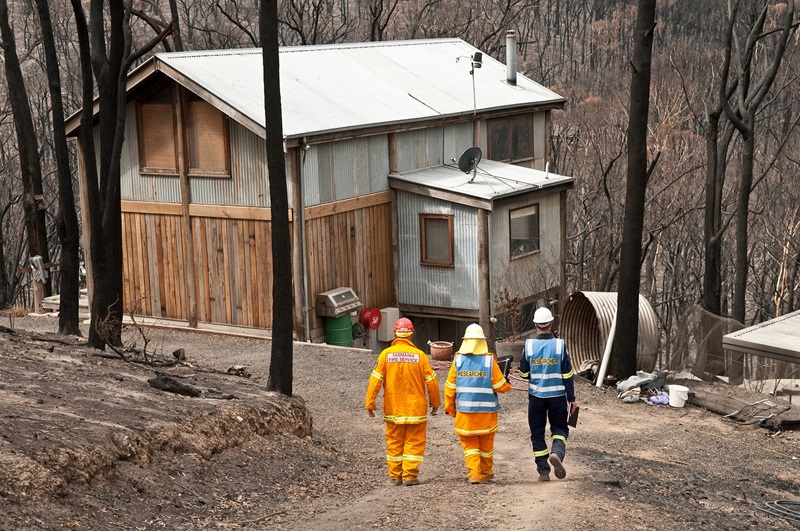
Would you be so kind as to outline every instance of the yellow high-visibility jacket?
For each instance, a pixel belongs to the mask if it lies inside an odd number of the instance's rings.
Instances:
[[[376,399],[381,389],[384,389],[383,405],[384,421],[397,424],[419,424],[427,421],[427,407],[439,407],[442,403],[437,379],[426,354],[415,347],[409,339],[398,338],[393,341],[391,346],[381,352],[378,358],[377,364],[371,374],[367,391],[365,408],[373,411],[376,407]]]
[[[498,427],[498,412],[477,412],[471,413],[457,412],[455,404],[456,390],[456,367],[454,362],[450,368],[444,390],[445,413],[451,416],[455,415],[454,430],[458,435],[479,435],[496,432]],[[492,368],[492,386],[496,393],[504,393],[511,390],[512,386],[504,377],[495,357]],[[470,353],[461,353],[466,356]]]

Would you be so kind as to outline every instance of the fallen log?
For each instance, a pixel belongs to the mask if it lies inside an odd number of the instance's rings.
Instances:
[[[149,379],[148,383],[151,387],[165,391],[192,397],[199,397],[222,400],[230,400],[238,398],[235,395],[221,392],[220,390],[213,388],[206,389],[204,390],[188,384],[181,383],[177,378],[186,378],[186,376],[174,376],[156,371],[156,378]]]
[[[182,383],[173,377],[161,372],[156,372],[156,378],[148,379],[148,383],[151,387],[165,391],[192,397],[198,397],[203,394],[202,390],[194,386]]]

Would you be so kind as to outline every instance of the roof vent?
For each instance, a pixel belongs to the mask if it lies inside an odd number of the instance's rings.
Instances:
[[[508,30],[506,36],[506,54],[507,76],[507,83],[515,87],[517,83],[517,38],[515,30]]]

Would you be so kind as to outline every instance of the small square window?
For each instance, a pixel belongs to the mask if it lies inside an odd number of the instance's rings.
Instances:
[[[425,214],[420,214],[421,263],[425,265],[444,266],[454,266],[453,220],[453,215]]]
[[[540,238],[539,237],[539,215],[538,204],[510,211],[509,227],[510,245],[510,256],[512,259],[530,254],[539,251]]]
[[[532,160],[534,151],[533,118],[532,113],[514,116],[488,120],[488,156],[490,160],[513,163]]]

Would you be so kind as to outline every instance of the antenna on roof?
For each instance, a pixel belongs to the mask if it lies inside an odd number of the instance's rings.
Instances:
[[[471,56],[460,56],[456,58],[457,63],[461,58],[470,59],[470,65],[471,67],[470,74],[472,78],[473,98],[473,115],[477,114],[476,113],[476,101],[475,78],[474,73],[475,69],[482,67],[482,52],[477,51]]]
[[[480,148],[476,146],[472,146],[463,152],[458,161],[458,166],[461,171],[467,174],[472,173],[472,178],[467,182],[471,183],[473,182],[477,172],[477,166],[483,156]]]

